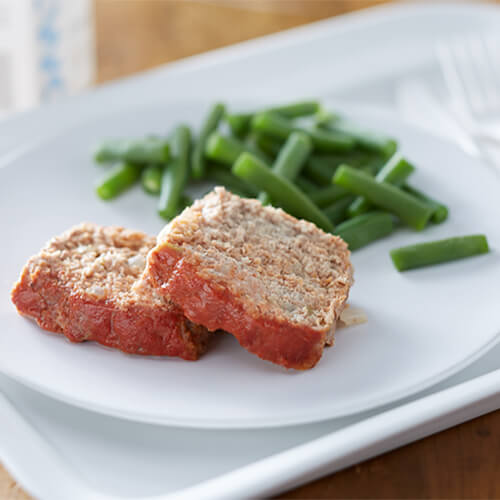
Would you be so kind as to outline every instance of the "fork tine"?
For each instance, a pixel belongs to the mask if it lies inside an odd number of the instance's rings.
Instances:
[[[474,47],[475,41],[467,38],[464,42],[460,42],[455,44],[452,49],[455,55],[458,72],[464,84],[466,91],[472,110],[477,113],[483,112],[487,106],[482,81],[481,73],[478,69],[474,52],[478,50]]]
[[[492,75],[492,83],[494,87],[495,91],[497,107],[500,108],[500,36],[496,35],[490,35],[492,36],[483,37],[483,44],[485,48],[485,53],[487,60],[488,60]]]
[[[453,54],[449,46],[444,42],[438,42],[436,51],[442,70],[445,81],[451,96],[452,102],[455,108],[460,107],[462,111],[468,111],[464,108],[468,101],[467,96],[457,69]]]
[[[472,35],[467,38],[453,41],[447,44],[441,43],[438,48],[438,55],[448,87],[454,99],[455,107],[461,107],[462,114],[466,112],[480,114],[500,109],[500,67],[498,37],[492,37],[487,41],[482,37]]]
[[[477,92],[481,94],[483,98],[481,103],[482,105],[480,109],[482,111],[491,109],[492,105],[496,105],[496,94],[493,82],[493,76],[487,56],[483,45],[482,38],[471,36],[466,42],[466,49],[469,58],[470,64],[474,69],[474,75],[477,85]]]
[[[495,71],[495,63],[488,53],[484,37],[478,37],[470,40],[471,53],[477,69],[477,74],[485,96],[486,111],[495,111],[500,106],[500,90]]]
[[[496,32],[487,37],[478,35],[459,38],[449,41],[441,41],[436,48],[436,52],[451,99],[451,104],[457,118],[472,135],[494,143],[500,146],[500,36]]]

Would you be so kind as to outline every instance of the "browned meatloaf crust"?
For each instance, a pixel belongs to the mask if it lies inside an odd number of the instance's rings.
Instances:
[[[155,238],[119,227],[103,227],[85,223],[72,228],[58,237],[52,239],[40,252],[29,260],[12,292],[12,300],[21,314],[31,317],[44,329],[63,334],[73,342],[91,340],[122,351],[135,354],[176,356],[189,360],[196,360],[206,349],[212,334],[203,327],[191,323],[178,308],[151,289],[132,290],[133,285],[143,272],[148,251],[155,245]]]
[[[149,254],[143,282],[152,283],[158,291],[179,306],[190,320],[211,330],[223,329],[234,335],[243,347],[265,359],[289,368],[306,369],[313,367],[321,357],[325,344],[331,344],[336,323],[344,307],[352,281],[352,270],[347,245],[338,237],[325,233],[309,222],[295,219],[281,210],[263,206],[257,201],[238,197],[221,188],[217,188],[170,222],[159,235],[156,246]]]

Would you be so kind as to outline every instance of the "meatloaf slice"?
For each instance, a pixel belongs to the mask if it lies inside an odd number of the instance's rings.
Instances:
[[[177,356],[189,360],[195,360],[206,350],[211,334],[203,327],[191,323],[178,308],[151,289],[143,287],[133,290],[133,284],[141,275],[145,267],[147,254],[155,244],[155,238],[119,227],[103,227],[85,223],[73,228],[53,239],[36,255],[29,260],[12,292],[12,300],[21,314],[31,317],[44,329],[63,334],[73,342],[91,340],[132,354]]]
[[[346,243],[338,237],[325,233],[309,222],[296,219],[279,209],[263,206],[257,201],[238,197],[221,188],[215,190],[196,202],[164,228],[157,239],[157,245],[149,254],[144,279],[156,286],[157,290],[180,307],[189,319],[212,330],[223,329],[234,335],[243,347],[262,358],[289,368],[306,369],[313,367],[320,358],[325,344],[332,344],[336,322],[345,305],[352,280],[352,268]]]

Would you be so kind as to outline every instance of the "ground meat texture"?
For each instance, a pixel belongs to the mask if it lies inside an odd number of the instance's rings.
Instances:
[[[217,187],[213,192],[187,209],[160,233],[156,246],[149,254],[143,281],[153,285],[162,295],[178,305],[190,320],[211,330],[223,329],[234,335],[245,348],[262,358],[289,368],[306,369],[313,367],[321,357],[324,345],[332,343],[336,323],[345,305],[352,280],[352,270],[347,245],[338,237],[325,233],[309,222],[295,219],[281,210],[263,206],[256,200],[243,199]]]
[[[148,251],[155,245],[155,239],[144,234],[118,227],[102,227],[91,224],[82,224],[53,239],[36,255],[29,260],[12,292],[12,299],[20,313],[34,319],[43,329],[63,334],[73,342],[92,341],[129,353],[147,355],[176,356],[189,360],[196,360],[207,348],[212,334],[203,327],[194,324],[185,317],[181,310],[146,285],[133,289],[134,284],[143,272]]]

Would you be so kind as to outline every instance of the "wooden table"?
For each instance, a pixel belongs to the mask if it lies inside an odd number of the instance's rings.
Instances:
[[[219,0],[209,1],[163,0],[96,0],[97,51],[98,57],[98,81],[103,82],[197,53],[357,9],[375,5],[382,0]],[[284,494],[280,498],[301,499],[380,498],[500,498],[500,410],[348,469]],[[0,500],[25,500],[30,499],[0,465]]]

